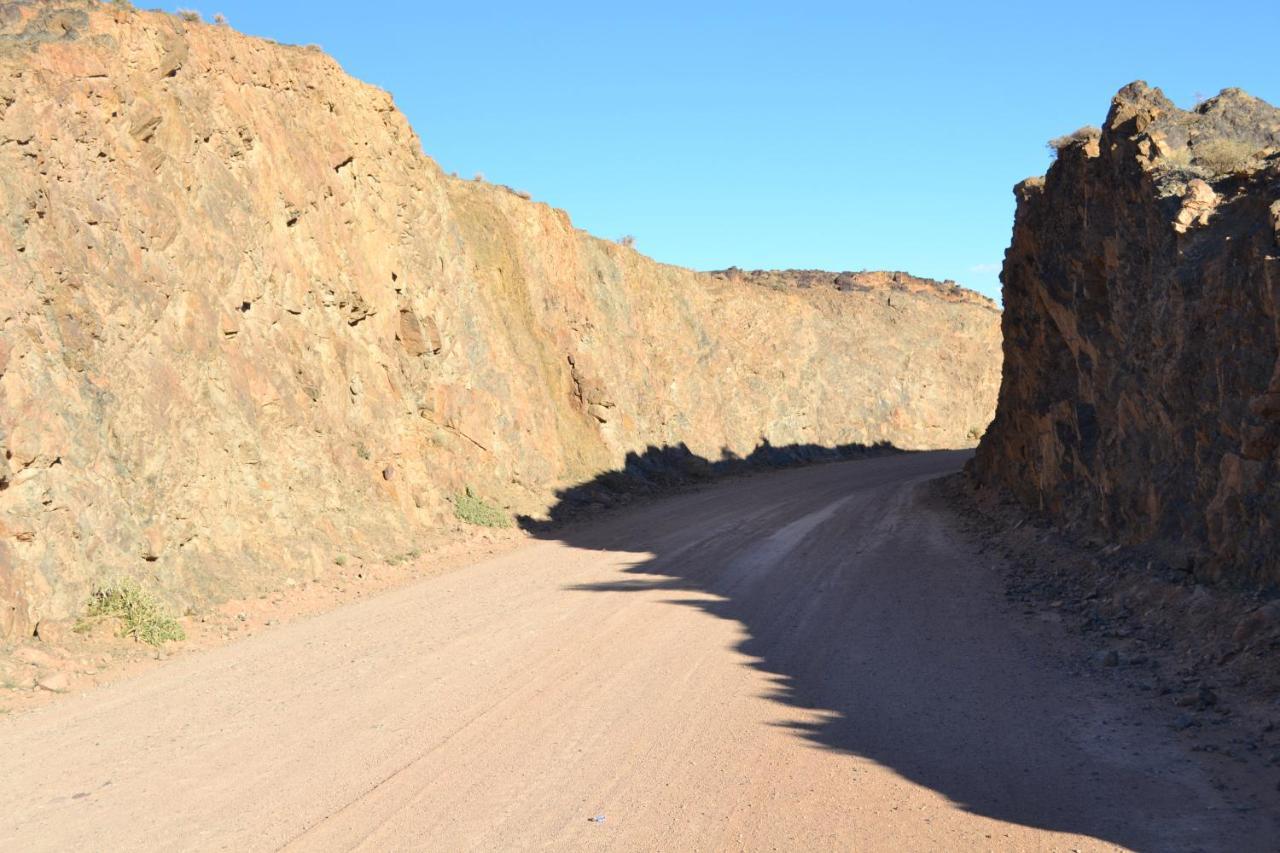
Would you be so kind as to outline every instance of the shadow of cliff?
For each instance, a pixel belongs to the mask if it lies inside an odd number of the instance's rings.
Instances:
[[[809,445],[777,447],[764,442],[748,456],[705,460],[681,444],[631,453],[623,467],[561,492],[548,521],[519,519],[525,530],[581,548],[653,555],[624,570],[636,578],[571,587],[588,591],[672,591],[669,602],[741,624],[747,636],[736,648],[772,683],[769,698],[800,713],[775,723],[819,748],[869,758],[977,815],[1027,827],[1082,834],[1139,850],[1211,849],[1214,845],[1178,836],[1192,806],[1185,786],[1108,749],[1106,736],[1087,744],[1063,734],[1063,721],[1075,715],[1075,728],[1089,728],[1059,691],[1043,696],[1045,682],[1023,682],[1035,654],[1012,643],[1006,625],[980,625],[964,607],[966,578],[947,565],[919,568],[937,548],[912,550],[910,538],[930,539],[925,528],[899,538],[893,548],[877,552],[873,532],[878,496],[834,514],[825,510],[861,486],[895,481],[889,461],[834,465],[762,479],[750,494],[763,493],[722,544],[706,544],[707,528],[730,526],[742,490],[704,492],[672,500],[644,502],[625,513],[606,513],[592,524],[572,523],[612,507],[731,475],[904,453],[889,445],[825,447]],[[735,581],[734,561],[759,553],[778,530],[808,523],[834,526],[783,556],[765,580]],[[900,463],[915,482],[959,470],[969,451],[913,452]],[[790,508],[764,523],[769,502]],[[683,599],[678,592],[710,593]]]
[[[622,467],[602,473],[590,480],[556,492],[556,502],[548,511],[546,520],[523,515],[517,516],[518,526],[536,535],[548,536],[567,524],[612,508],[629,505],[638,499],[659,497],[710,483],[724,478],[805,466],[914,452],[901,449],[887,441],[873,444],[851,443],[834,446],[811,444],[774,445],[763,438],[750,454],[743,457],[723,447],[719,459],[711,460],[694,453],[682,442],[675,445],[649,446],[643,452],[629,451]]]

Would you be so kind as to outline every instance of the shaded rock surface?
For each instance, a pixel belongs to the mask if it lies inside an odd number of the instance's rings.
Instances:
[[[448,177],[428,157],[387,93],[352,79],[318,49],[288,47],[168,16],[85,2],[0,4],[0,612],[0,637],[30,637],[38,623],[77,615],[93,583],[119,574],[139,577],[179,609],[267,588],[284,573],[318,572],[338,553],[372,558],[404,553],[423,532],[455,524],[450,499],[467,489],[510,512],[544,513],[557,489],[617,467],[633,449],[682,443],[705,458],[750,454],[763,438],[777,445],[967,446],[991,418],[999,372],[998,311],[989,301],[947,287],[883,285],[775,286],[668,266],[575,229],[566,214],[503,187]],[[797,273],[768,273],[770,283],[801,282]]]
[[[1147,546],[1168,565],[1193,569],[1199,577],[1257,584],[1280,582],[1280,489],[1275,486],[1280,415],[1280,111],[1238,90],[1227,90],[1190,111],[1179,110],[1158,90],[1136,82],[1117,94],[1101,135],[1080,134],[1063,147],[1046,176],[1019,184],[1016,223],[1004,267],[1004,372],[996,419],[982,441],[971,471],[983,483],[1010,488],[1027,506],[1121,544]]]

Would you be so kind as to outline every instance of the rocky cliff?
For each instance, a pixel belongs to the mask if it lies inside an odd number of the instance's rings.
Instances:
[[[1059,156],[1046,175],[1018,185],[1016,223],[1004,267],[1004,372],[996,419],[981,445],[972,470],[981,482],[1008,487],[1030,506],[1124,544],[1144,544],[1204,576],[1254,584],[1280,581],[1280,488],[1276,487],[1280,412],[1280,111],[1238,90],[1228,90],[1188,112],[1178,109],[1158,90],[1136,82],[1117,94],[1101,133],[1086,129],[1057,141]]]
[[[905,449],[969,445],[991,417],[999,374],[998,311],[990,302],[952,287],[864,274],[703,274],[664,265],[573,228],[566,214],[503,187],[448,177],[428,157],[387,93],[354,80],[317,49],[288,47],[167,15],[81,1],[0,4],[0,588],[0,636],[29,636],[38,621],[75,615],[95,581],[118,574],[140,578],[179,608],[255,589],[326,564],[337,554],[403,554],[423,532],[457,524],[450,500],[466,490],[508,511],[543,512],[557,489],[618,465],[628,451],[681,442],[707,457],[749,453],[759,442],[829,444],[890,442]]]

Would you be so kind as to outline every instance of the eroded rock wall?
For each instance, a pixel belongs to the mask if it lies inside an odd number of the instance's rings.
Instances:
[[[0,528],[0,636],[24,636],[42,619],[75,615],[95,580],[120,573],[140,577],[179,607],[252,591],[317,568],[343,552],[372,559],[404,553],[422,533],[456,524],[449,499],[465,489],[512,510],[536,513],[550,506],[554,490],[618,465],[627,451],[683,442],[700,455],[747,454],[758,444],[888,442],[907,448],[964,446],[990,420],[999,373],[998,310],[980,297],[944,286],[860,285],[774,273],[764,282],[673,268],[574,229],[566,214],[497,186],[447,177],[428,157],[388,94],[350,78],[324,53],[243,37],[229,29],[87,2],[0,4]]]
[[[1177,108],[1160,91],[1136,82],[1118,93],[1100,135],[1084,132],[1066,140],[1047,176],[1019,184],[1015,233],[1004,264],[1004,372],[996,419],[982,442],[972,470],[981,482],[1010,488],[1032,507],[1125,544],[1145,544],[1205,576],[1254,584],[1280,581],[1280,488],[1277,484],[1277,449],[1280,445],[1280,299],[1280,111],[1238,90],[1228,90],[1188,112]]]

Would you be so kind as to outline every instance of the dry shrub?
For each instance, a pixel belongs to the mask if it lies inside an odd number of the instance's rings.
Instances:
[[[1062,151],[1069,147],[1084,144],[1092,139],[1098,139],[1101,135],[1101,131],[1097,126],[1086,125],[1068,134],[1054,138],[1048,141],[1047,145],[1055,157]]]
[[[1192,148],[1193,162],[1216,175],[1227,175],[1249,171],[1257,162],[1257,149],[1251,144],[1241,140],[1222,138],[1214,138],[1196,142]]]

